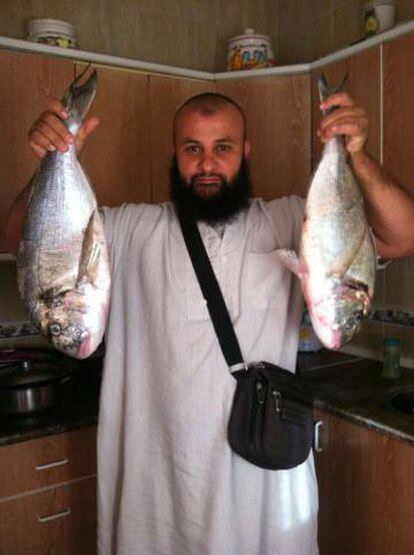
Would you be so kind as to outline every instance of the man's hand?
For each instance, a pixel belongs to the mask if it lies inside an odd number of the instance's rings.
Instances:
[[[99,119],[95,117],[90,118],[83,123],[78,132],[75,138],[68,130],[62,121],[66,119],[68,115],[62,103],[58,100],[54,98],[50,98],[47,103],[47,108],[34,123],[28,134],[29,144],[36,157],[41,159],[45,156],[47,152],[52,152],[58,150],[61,152],[66,152],[71,144],[75,144],[77,153],[79,153],[87,136],[96,128],[99,123]]]
[[[320,105],[321,109],[325,110],[333,106],[340,107],[328,115],[324,117],[317,132],[322,142],[327,143],[334,135],[344,135],[346,149],[352,157],[363,152],[368,135],[368,118],[364,109],[355,106],[350,96],[346,93],[342,92],[331,95]]]

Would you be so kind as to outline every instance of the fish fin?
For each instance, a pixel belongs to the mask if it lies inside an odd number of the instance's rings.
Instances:
[[[94,210],[91,216],[85,231],[78,273],[77,286],[87,282],[94,283],[96,280],[103,247],[103,241],[99,239],[99,232],[102,226],[99,214],[97,210]]]
[[[287,249],[279,249],[276,251],[276,255],[280,262],[301,279],[302,279],[307,272],[305,267],[303,263],[299,259],[295,251]]]

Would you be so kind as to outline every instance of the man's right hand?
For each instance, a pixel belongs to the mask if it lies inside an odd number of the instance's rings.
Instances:
[[[36,157],[41,159],[45,156],[47,152],[52,152],[57,150],[65,153],[74,142],[78,155],[82,147],[86,138],[99,124],[99,120],[96,116],[88,119],[83,123],[75,137],[70,133],[62,121],[66,119],[68,115],[62,103],[58,100],[54,98],[50,98],[47,103],[47,110],[43,112],[33,125],[28,133],[29,144]]]

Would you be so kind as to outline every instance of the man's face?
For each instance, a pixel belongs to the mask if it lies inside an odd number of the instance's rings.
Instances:
[[[177,164],[179,173],[187,185],[191,185],[195,194],[202,198],[208,199],[219,193],[224,184],[232,181],[239,171],[244,153],[248,156],[249,144],[244,142],[244,122],[238,111],[231,106],[225,106],[212,113],[205,114],[190,108],[182,112],[176,122],[174,137]]]

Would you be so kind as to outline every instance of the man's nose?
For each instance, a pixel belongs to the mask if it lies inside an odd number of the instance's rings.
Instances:
[[[213,153],[204,152],[199,161],[198,170],[204,173],[210,173],[216,170],[217,168],[217,160],[215,154]]]

